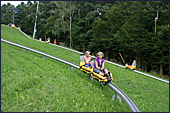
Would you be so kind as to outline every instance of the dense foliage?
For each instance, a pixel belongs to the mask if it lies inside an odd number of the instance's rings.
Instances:
[[[37,27],[36,38],[40,37],[44,40],[51,37],[51,43],[56,39],[58,44],[62,43],[65,46],[81,51],[90,50],[94,56],[99,50],[105,53],[105,59],[111,60],[115,62],[120,62],[121,60],[119,55],[119,51],[121,51],[126,63],[131,64],[134,58],[137,60],[137,68],[149,72],[153,71],[161,74],[159,75],[169,75],[169,37],[169,20],[168,22],[169,14],[169,1],[108,1],[110,2],[96,1],[92,2],[86,1],[40,1],[38,14]],[[19,9],[19,13],[15,15],[15,25],[20,26],[23,31],[30,35],[33,34],[35,18],[37,4],[29,1],[27,4],[21,3],[15,8]],[[1,23],[6,24],[12,23],[12,17],[11,8],[15,6],[8,4],[1,6]],[[159,17],[157,23],[157,31],[155,35],[155,25],[156,9],[159,13]]]

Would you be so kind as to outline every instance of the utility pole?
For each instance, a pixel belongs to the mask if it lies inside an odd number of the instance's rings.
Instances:
[[[103,14],[99,12],[99,8],[97,8],[97,11],[99,15],[101,15]]]
[[[13,13],[13,25],[14,23],[14,14],[17,13],[18,13],[18,11],[14,11],[14,9],[13,7],[11,12]]]
[[[157,12],[157,17],[155,17],[155,36],[156,34],[156,23],[158,19],[158,10]]]
[[[72,44],[71,31],[71,26],[72,28],[71,24],[72,26],[71,21],[72,21],[71,14],[71,10],[70,13],[70,48],[72,48]]]
[[[72,22],[71,24],[72,20],[72,15],[71,11],[72,13],[71,4],[70,2],[70,48],[72,48],[72,41],[71,32]]]
[[[39,4],[39,1],[37,1],[37,7],[36,14],[34,27],[33,38],[35,38],[35,34],[37,30],[36,31],[36,26],[37,16]]]

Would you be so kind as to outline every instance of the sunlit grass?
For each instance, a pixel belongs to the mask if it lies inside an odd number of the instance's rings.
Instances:
[[[24,50],[1,42],[2,45],[1,52],[1,107],[2,111],[50,111],[81,111],[85,112],[106,111],[129,111],[129,109],[125,103],[119,104],[118,100],[112,101],[111,99],[114,93],[110,88],[106,86],[102,89],[97,81],[93,82],[86,78],[87,75],[84,74],[78,70],[74,69],[73,71],[68,69],[70,67],[64,64],[48,58],[45,60],[42,56],[28,51],[24,54]],[[113,82],[128,95],[137,106],[140,111],[152,112],[156,111],[169,112],[169,85],[162,82],[158,81],[119,67],[106,63],[106,66],[113,74],[114,79]],[[45,43],[41,43],[27,38],[16,30],[11,28],[7,26],[1,25],[1,38],[23,45],[29,47],[33,48],[77,64],[79,64],[79,54],[66,50]]]

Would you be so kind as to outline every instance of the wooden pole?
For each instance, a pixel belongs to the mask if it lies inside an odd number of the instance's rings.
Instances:
[[[156,20],[155,22],[155,35],[156,33]]]
[[[125,62],[121,54],[122,53],[119,53],[121,57],[121,60],[122,58],[124,65],[125,63]]]

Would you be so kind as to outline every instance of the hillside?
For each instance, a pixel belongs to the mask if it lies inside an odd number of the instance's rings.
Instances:
[[[1,42],[1,62],[2,61],[1,68],[1,95],[2,111],[66,111],[84,111],[82,112],[91,111],[99,111],[97,112],[106,111],[129,111],[129,109],[124,102],[120,105],[118,101],[119,100],[113,101],[111,99],[114,93],[107,86],[102,89],[97,81],[92,82],[85,77],[88,76],[84,74],[78,70],[74,69],[74,71],[68,70],[68,66],[62,63],[49,59],[44,60],[43,56],[30,52],[24,53],[22,49]],[[113,82],[128,95],[141,111],[153,112],[156,111],[169,112],[169,84],[164,83],[141,75],[128,70],[123,69],[110,64],[106,64],[106,66],[113,74],[114,78]],[[17,30],[1,24],[1,38],[38,50],[72,62],[79,65],[79,54],[66,50],[44,43],[33,40],[27,38],[18,31]]]

